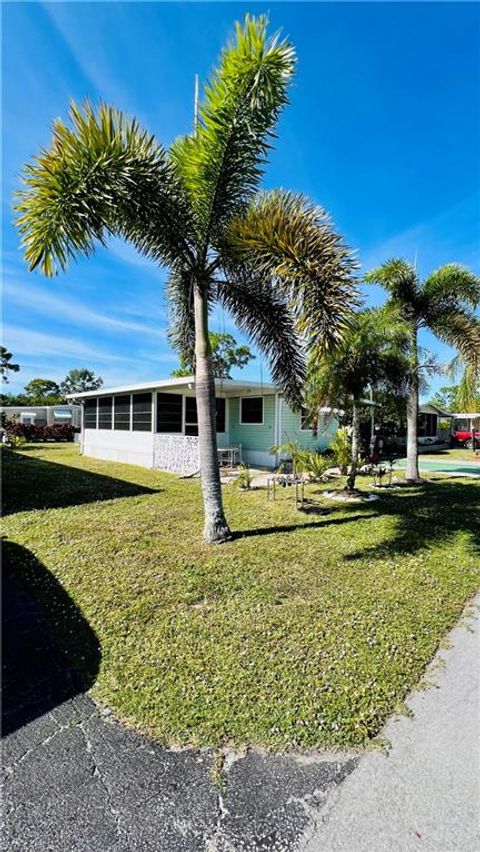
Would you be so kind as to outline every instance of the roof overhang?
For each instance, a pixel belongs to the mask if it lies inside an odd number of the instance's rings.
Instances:
[[[145,391],[180,392],[195,394],[195,377],[183,377],[112,387],[99,389],[92,391],[67,395],[67,399],[85,399],[120,394],[124,394]],[[257,382],[246,382],[228,379],[214,379],[217,396],[269,395],[280,392],[275,385]]]

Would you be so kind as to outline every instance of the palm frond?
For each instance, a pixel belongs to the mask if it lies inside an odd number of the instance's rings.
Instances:
[[[243,24],[236,23],[235,37],[222,52],[219,63],[205,89],[204,99],[200,106],[195,135],[179,139],[172,148],[172,159],[187,188],[196,214],[199,236],[207,245],[229,218],[243,206],[246,200],[258,188],[280,111],[287,102],[287,89],[293,75],[295,64],[294,48],[287,42],[280,40],[279,35],[268,37],[268,20],[264,15],[257,18],[247,15]]]
[[[380,285],[386,289],[394,303],[402,308],[402,312],[406,318],[414,318],[418,311],[418,305],[420,294],[419,281],[414,267],[408,262],[399,258],[393,258],[364,275],[364,282]]]
[[[456,349],[461,356],[465,364],[470,367],[475,374],[480,370],[480,320],[473,312],[465,308],[448,306],[442,310],[437,309],[430,319],[429,326],[436,336],[441,340]]]
[[[59,269],[65,270],[69,260],[80,254],[92,254],[96,241],[104,243],[109,234],[121,235],[132,242],[138,250],[158,261],[170,263],[180,255],[190,256],[190,211],[187,197],[165,151],[136,121],[125,118],[122,113],[104,104],[96,110],[86,101],[82,109],[72,102],[69,114],[70,126],[57,119],[54,124],[51,148],[43,150],[24,168],[23,181],[27,188],[18,192],[15,208],[19,214],[17,225],[22,235],[26,259],[31,270],[39,266],[46,275],[51,276]]]
[[[467,268],[459,264],[452,264],[441,266],[425,279],[422,286],[422,294],[426,299],[431,312],[437,308],[441,310],[466,304],[474,308],[480,305],[480,277],[476,275]]]
[[[168,337],[170,345],[178,354],[181,361],[190,364],[194,364],[195,340],[195,333],[193,299],[193,276],[189,269],[178,266],[172,269],[167,284],[167,294],[169,318],[168,329]]]
[[[351,251],[334,228],[326,212],[301,195],[279,190],[259,194],[243,215],[233,220],[225,233],[226,249],[274,284],[286,301],[295,318],[297,332],[303,337],[308,348],[330,348],[336,346],[347,328],[354,308],[359,300],[354,275],[357,265]]]
[[[217,290],[218,300],[232,316],[236,324],[260,349],[268,360],[273,381],[281,387],[287,401],[296,409],[302,404],[302,389],[305,376],[305,359],[304,348],[296,330],[294,321],[283,296],[266,278],[246,265],[237,262],[224,269],[228,279],[217,281]]]

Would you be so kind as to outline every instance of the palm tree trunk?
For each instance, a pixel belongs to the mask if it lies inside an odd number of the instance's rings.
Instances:
[[[346,484],[346,489],[349,491],[353,491],[355,487],[356,476],[357,472],[358,458],[360,443],[360,414],[357,400],[354,399],[353,403],[352,418],[352,456],[350,469]]]
[[[195,332],[195,385],[197,405],[200,466],[201,473],[205,515],[204,538],[209,543],[222,542],[232,537],[224,514],[217,449],[215,389],[213,371],[209,348],[208,331],[208,308],[207,301],[195,285],[194,292]]]
[[[412,376],[407,398],[407,460],[405,477],[407,481],[415,482],[420,480],[418,461],[418,415],[419,399],[418,376],[418,362],[417,331],[415,326],[413,333],[412,347],[413,351]]]

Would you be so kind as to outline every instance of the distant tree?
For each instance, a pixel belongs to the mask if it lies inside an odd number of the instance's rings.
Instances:
[[[443,386],[433,395],[429,402],[433,405],[446,412],[452,412],[456,410],[456,403],[459,387],[458,385],[452,385],[450,386]]]
[[[51,380],[40,378],[35,378],[25,385],[25,395],[30,405],[51,405],[63,401],[63,397],[60,390],[59,384]]]
[[[60,386],[60,391],[65,396],[72,394],[86,392],[96,390],[103,385],[103,378],[95,376],[94,372],[85,368],[70,369]]]
[[[25,394],[16,394],[6,393],[4,394],[0,394],[0,405],[5,406],[9,406],[13,407],[17,406],[28,405],[29,401]]]
[[[480,303],[480,278],[466,268],[457,264],[444,265],[420,281],[415,268],[404,259],[393,258],[364,276],[367,282],[379,284],[387,290],[390,304],[399,310],[409,327],[410,384],[407,401],[407,448],[406,481],[420,482],[418,462],[418,422],[419,388],[423,366],[420,361],[418,335],[421,329],[428,328],[441,340],[457,350],[471,370],[476,372],[480,365],[480,321],[474,310]]]
[[[11,362],[13,356],[4,346],[0,346],[0,374],[2,379],[5,383],[9,383],[8,372],[17,372],[21,369],[19,365]]]
[[[234,367],[243,368],[251,360],[255,358],[255,356],[247,345],[241,345],[237,346],[237,342],[233,336],[227,333],[223,333],[209,332],[209,341],[213,366],[214,378],[231,379],[231,371]],[[193,375],[195,371],[194,359],[181,358],[180,363],[180,367],[172,372],[172,377],[180,377]]]

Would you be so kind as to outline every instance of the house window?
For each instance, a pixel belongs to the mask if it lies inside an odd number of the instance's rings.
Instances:
[[[133,394],[133,431],[151,431],[152,425],[152,393],[143,393],[141,394]]]
[[[65,421],[72,420],[72,412],[68,409],[55,409],[53,413],[54,420],[63,420]]]
[[[87,399],[84,404],[84,429],[97,429],[97,399]]]
[[[130,428],[130,395],[122,395],[114,398],[114,430],[124,430],[128,431]]]
[[[216,429],[217,433],[224,433],[226,430],[226,403],[225,398],[216,398]]]
[[[418,437],[427,437],[436,436],[437,430],[437,415],[429,413],[421,413],[419,417],[418,430]]]
[[[198,418],[196,397],[186,397],[185,402],[185,435],[198,435]],[[226,426],[226,410],[224,398],[216,398],[216,433],[224,433]]]
[[[35,416],[37,416],[34,413],[30,414],[21,414],[20,420],[23,425],[33,425],[35,422]]]
[[[302,406],[300,414],[300,429],[303,431],[312,431],[312,421],[313,419],[311,411],[303,406]]]
[[[240,423],[249,425],[258,424],[263,424],[263,397],[243,397],[240,401]]]
[[[100,397],[98,405],[98,429],[112,429],[112,397]]]
[[[198,436],[198,419],[196,399],[195,397],[185,397],[185,435]]]
[[[159,433],[182,433],[182,418],[183,398],[181,394],[157,393],[157,418],[156,431]]]

